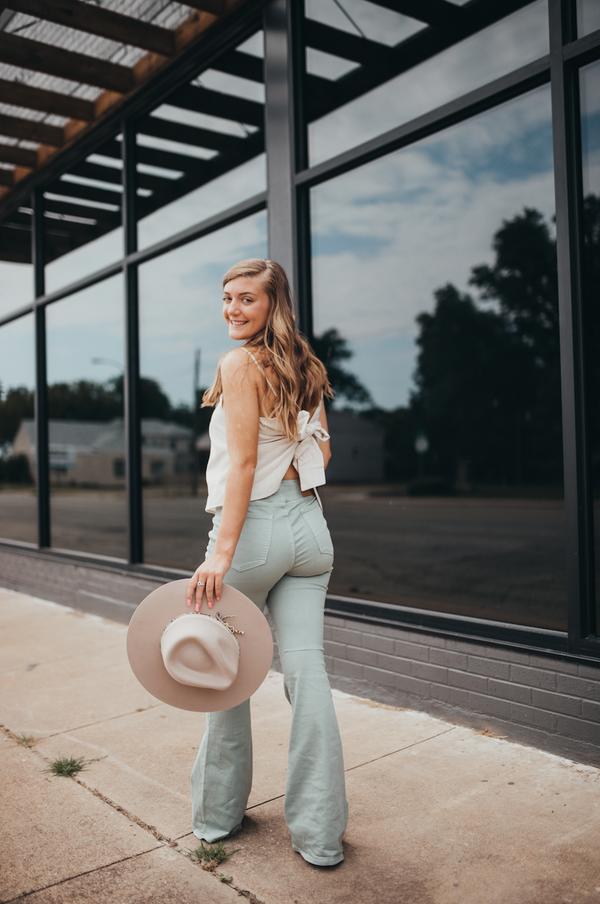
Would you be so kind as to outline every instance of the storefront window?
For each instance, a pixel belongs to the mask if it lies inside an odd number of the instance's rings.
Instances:
[[[37,543],[37,505],[35,483],[36,460],[34,418],[35,356],[34,347],[34,319],[31,314],[0,327],[0,537],[16,541]]]
[[[578,37],[582,37],[596,30],[600,29],[600,4],[595,0],[577,0],[577,27]]]
[[[127,555],[125,472],[125,438],[123,410],[124,335],[123,281],[120,275],[49,306],[47,310],[47,341],[50,475],[51,497],[51,539],[53,548],[73,550],[124,559]]]
[[[423,24],[361,0],[356,9],[368,8],[368,17],[356,17],[352,39],[349,33],[352,26],[347,17],[345,27],[337,16],[335,28],[345,30],[336,34],[331,22],[326,29],[321,21],[325,11],[334,6],[334,0],[307,6],[307,67],[305,101],[307,120],[310,164],[314,165],[427,112],[549,53],[547,0],[538,0],[495,24],[435,55],[436,40],[435,29],[421,30]],[[315,66],[315,47],[319,52],[320,67]]]
[[[596,593],[596,634],[600,626],[600,397],[600,74],[600,63],[595,63],[581,70],[580,76],[581,94],[584,214],[584,305],[586,322],[588,402],[590,418],[589,430],[593,476],[595,537]]]
[[[264,122],[263,33],[259,32],[236,49],[224,54],[190,83],[174,92],[158,107],[139,121],[137,129],[137,148],[139,244],[142,249],[155,243],[265,190],[266,186],[266,165],[264,151]]]
[[[0,317],[30,302],[34,296],[31,230],[31,210],[28,206],[19,209],[0,222]]]
[[[564,522],[558,322],[550,90],[546,86],[410,147],[323,184],[311,192],[315,348],[327,366],[337,395],[329,413],[333,454],[323,500],[336,547],[336,565],[329,590],[335,594],[560,630],[566,628]]]
[[[212,517],[205,512],[206,498],[205,470],[209,452],[208,425],[212,410],[198,408],[203,391],[211,383],[220,357],[232,347],[222,315],[222,276],[231,265],[241,259],[267,256],[266,213],[260,213],[191,243],[143,265],[140,269],[140,299],[142,450],[145,562],[192,570],[203,558]]]
[[[46,292],[51,293],[115,262],[123,256],[122,203],[122,163],[121,136],[117,135],[48,186],[44,193],[46,266]]]

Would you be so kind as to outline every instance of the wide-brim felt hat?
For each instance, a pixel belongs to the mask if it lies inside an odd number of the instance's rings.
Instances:
[[[263,613],[249,598],[229,585],[223,585],[220,601],[209,609],[204,595],[199,613],[190,610],[186,603],[188,580],[184,579],[165,584],[154,591],[141,602],[130,621],[127,638],[127,654],[134,674],[146,690],[161,701],[184,710],[203,712],[211,712],[229,709],[248,699],[258,688],[266,676],[272,661],[273,645],[271,630]]]

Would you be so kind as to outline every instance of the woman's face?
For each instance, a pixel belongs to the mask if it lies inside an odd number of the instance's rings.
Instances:
[[[249,277],[238,277],[225,284],[223,296],[224,300],[223,313],[229,329],[229,335],[232,340],[248,341],[265,328],[268,320],[270,305],[269,297],[257,278]]]

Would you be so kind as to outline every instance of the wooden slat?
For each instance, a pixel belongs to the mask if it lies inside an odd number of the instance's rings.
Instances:
[[[211,65],[213,69],[253,81],[263,83],[264,79],[263,68],[263,60],[241,51],[231,51],[230,53],[224,54],[217,58]]]
[[[227,11],[227,5],[226,0],[182,0],[182,5],[201,11],[205,11],[217,16],[224,16]]]
[[[399,13],[436,27],[460,27],[465,20],[465,11],[460,7],[446,0],[370,0],[375,4],[392,10]]]
[[[48,191],[55,195],[62,197],[66,201],[73,198],[79,198],[91,201],[95,201],[120,207],[122,206],[122,193],[103,189],[97,187],[64,180],[57,182],[48,187]]]
[[[145,49],[166,56],[172,56],[176,50],[173,31],[103,8],[76,0],[9,0],[8,6],[13,10],[111,40]]]
[[[70,216],[96,220],[98,223],[110,228],[118,227],[121,223],[121,213],[90,207],[51,198],[44,198],[45,208],[48,213],[57,213]],[[74,223],[71,228],[79,229],[79,224]],[[86,224],[91,226],[94,224]]]
[[[174,141],[193,146],[234,154],[238,153],[245,139],[217,132],[173,122],[152,116],[147,116],[139,124],[138,131],[143,134]]]
[[[90,121],[94,119],[94,106],[93,102],[67,95],[6,80],[0,78],[0,100],[4,103],[84,121]]]
[[[70,80],[111,90],[123,94],[134,88],[134,77],[130,68],[71,51],[56,47],[16,35],[0,32],[0,61],[9,64]]]
[[[305,20],[305,36],[307,45],[323,52],[365,65],[377,67],[393,53],[389,47],[374,42],[331,27],[310,19]]]
[[[0,144],[0,161],[3,162],[33,168],[37,166],[37,152],[18,147]]]
[[[35,121],[0,114],[0,134],[12,137],[54,146],[59,148],[64,142],[64,136],[62,128]]]
[[[14,177],[13,170],[4,169],[0,168],[0,185],[8,186],[12,187],[14,183]]]
[[[257,102],[229,95],[203,88],[190,85],[181,88],[168,97],[165,103],[184,109],[192,110],[229,120],[256,126],[260,128],[264,128],[264,106]]]

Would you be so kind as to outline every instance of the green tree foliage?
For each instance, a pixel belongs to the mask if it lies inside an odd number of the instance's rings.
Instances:
[[[335,395],[334,403],[343,398],[348,402],[364,405],[372,404],[372,398],[368,390],[358,379],[355,375],[342,367],[341,362],[348,360],[353,356],[352,350],[348,348],[347,342],[334,327],[326,331],[321,336],[313,338],[312,345],[314,353],[324,365],[327,371],[329,380]]]
[[[4,394],[0,385],[0,451],[11,444],[22,420],[28,418],[32,418],[34,413],[34,398],[33,393],[25,387],[11,388]]]

